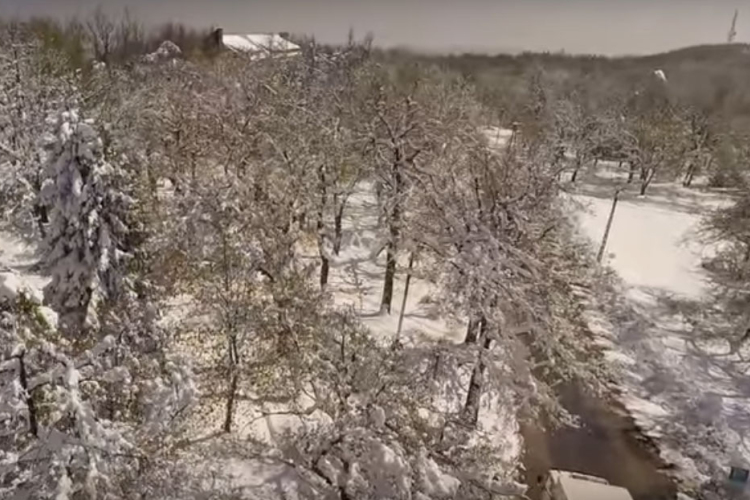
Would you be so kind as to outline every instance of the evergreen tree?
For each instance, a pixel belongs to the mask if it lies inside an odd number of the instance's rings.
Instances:
[[[76,111],[67,111],[60,115],[57,125],[57,135],[52,143],[41,194],[50,218],[46,233],[44,262],[53,279],[44,289],[46,303],[59,314],[60,327],[68,334],[76,335],[91,319],[92,300],[99,296],[111,299],[121,293],[123,285],[123,267],[128,255],[125,248],[127,234],[126,215],[131,200],[128,195],[117,190],[117,172],[105,158],[103,144],[92,123],[82,120]]]

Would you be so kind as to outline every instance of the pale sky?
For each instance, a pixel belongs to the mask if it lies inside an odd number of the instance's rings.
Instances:
[[[83,16],[99,4],[110,11],[119,12],[126,6],[143,22],[177,21],[196,26],[221,26],[228,32],[244,33],[278,31],[312,34],[322,41],[331,42],[343,41],[351,27],[358,36],[371,31],[380,46],[408,46],[419,50],[440,51],[462,50],[484,52],[543,50],[616,55],[653,53],[689,45],[725,42],[735,7],[740,9],[737,27],[737,42],[750,42],[750,1],[727,0],[42,0],[0,0],[0,16],[25,16],[39,14],[59,16]]]

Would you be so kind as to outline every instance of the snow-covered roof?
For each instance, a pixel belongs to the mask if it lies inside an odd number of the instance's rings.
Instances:
[[[238,52],[251,53],[293,53],[302,50],[299,46],[289,41],[277,34],[224,34],[222,37],[222,42],[225,47]]]
[[[617,487],[609,484],[605,481],[590,476],[562,471],[554,471],[553,477],[558,481],[568,500],[632,500],[631,496],[625,488]]]

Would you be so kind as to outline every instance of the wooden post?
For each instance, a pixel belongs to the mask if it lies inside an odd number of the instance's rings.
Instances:
[[[619,194],[621,190],[620,188],[616,188],[611,209],[606,226],[605,230],[599,250],[597,256],[597,262],[601,263],[602,261],[607,242],[611,228],[618,200]]]
[[[411,252],[409,260],[407,273],[406,276],[404,292],[399,317],[396,334],[396,338],[400,335],[402,328],[406,305],[410,284],[415,257],[415,253]]]

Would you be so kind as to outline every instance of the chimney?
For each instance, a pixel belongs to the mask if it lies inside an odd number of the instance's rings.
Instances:
[[[215,28],[212,34],[212,40],[215,48],[218,49],[222,49],[223,47],[223,29],[221,28]]]

